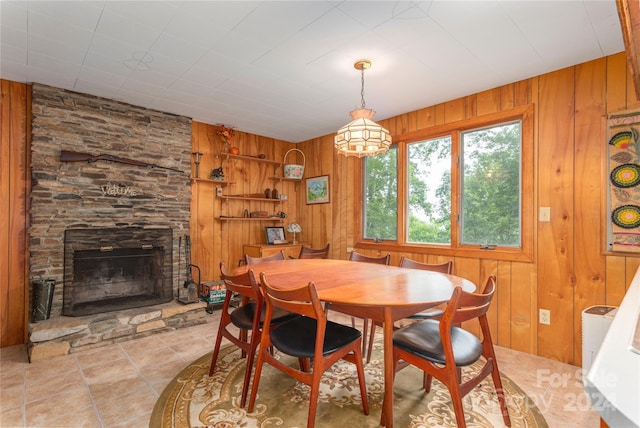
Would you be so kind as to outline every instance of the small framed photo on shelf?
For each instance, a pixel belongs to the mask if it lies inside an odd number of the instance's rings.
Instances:
[[[317,204],[328,203],[330,202],[329,195],[329,178],[328,174],[323,176],[311,177],[306,179],[306,204]]]
[[[278,244],[287,243],[285,233],[284,227],[274,227],[267,226],[265,229],[267,244],[270,245]]]

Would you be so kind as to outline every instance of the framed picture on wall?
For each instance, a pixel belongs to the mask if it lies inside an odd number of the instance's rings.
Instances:
[[[317,204],[328,203],[330,202],[329,195],[329,178],[328,174],[323,176],[311,177],[306,179],[306,204]]]
[[[268,225],[265,229],[267,244],[271,245],[286,242],[284,227],[270,227]]]

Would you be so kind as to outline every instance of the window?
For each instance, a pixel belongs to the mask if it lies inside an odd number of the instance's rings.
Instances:
[[[502,255],[494,257],[515,260],[531,260],[533,256],[533,192],[524,193],[522,189],[533,189],[533,133],[532,106],[524,106],[510,111],[434,127],[404,135],[396,136],[394,149],[383,155],[365,159],[363,171],[363,239],[392,241],[388,245],[411,246],[410,251],[446,254],[462,254],[481,257],[479,251],[494,250]]]
[[[392,146],[385,154],[365,158],[364,192],[364,238],[378,240],[397,240],[397,234],[398,194],[397,165],[397,149]]]
[[[415,143],[408,144],[408,242],[450,244],[451,225],[451,136],[444,137]]]
[[[462,180],[461,203],[461,243],[467,245],[499,245],[516,247],[520,245],[520,205],[521,190],[520,169],[521,121],[497,125],[461,133],[462,149],[461,164]]]

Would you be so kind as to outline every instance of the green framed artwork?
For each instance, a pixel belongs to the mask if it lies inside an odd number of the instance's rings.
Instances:
[[[329,175],[312,177],[306,179],[306,204],[317,204],[328,203],[330,202],[329,193]]]

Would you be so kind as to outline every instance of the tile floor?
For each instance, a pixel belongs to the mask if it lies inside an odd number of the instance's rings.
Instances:
[[[27,364],[25,346],[17,346],[0,349],[0,427],[146,427],[156,400],[168,382],[186,365],[213,348],[218,320],[218,311],[207,318],[209,323],[201,325],[108,346],[93,350]],[[538,405],[551,427],[599,427],[599,417],[590,407],[582,389],[577,367],[498,347],[496,351],[501,370],[518,384]]]

